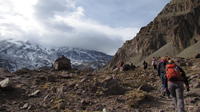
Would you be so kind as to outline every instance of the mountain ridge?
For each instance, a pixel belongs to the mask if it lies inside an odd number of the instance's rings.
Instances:
[[[160,49],[165,46],[169,46],[164,48],[163,48],[162,52],[156,54],[161,54],[156,56],[165,56],[163,54],[171,56],[175,56],[177,55],[186,48],[196,43],[200,40],[200,21],[199,23],[200,17],[200,0],[173,0],[165,6],[163,10],[159,13],[157,17],[146,26],[141,28],[138,34],[131,40],[126,41],[123,46],[119,49],[113,58],[109,65],[109,67],[113,67],[114,66],[121,61],[128,63],[138,64],[147,59],[148,60],[152,58],[148,57]],[[171,50],[174,52],[164,53],[165,51],[169,51]],[[187,56],[190,57],[194,57],[192,56]]]
[[[1,67],[6,68],[12,71],[15,71],[19,69],[24,68],[34,69],[46,66],[51,67],[54,61],[59,57],[63,55],[70,59],[72,63],[73,66],[77,68],[85,68],[90,67],[94,69],[99,68],[103,66],[110,60],[112,56],[110,56],[104,53],[92,50],[88,50],[79,48],[61,47],[60,48],[48,49],[41,46],[37,44],[34,44],[30,42],[17,41],[13,40],[4,40],[0,41],[0,59]]]

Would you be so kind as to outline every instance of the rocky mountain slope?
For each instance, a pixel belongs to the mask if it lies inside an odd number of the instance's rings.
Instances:
[[[64,55],[70,59],[71,59],[72,65],[76,67],[82,68],[86,67],[97,68],[104,66],[111,58],[112,57],[103,53],[92,50],[81,49],[77,48],[72,48],[66,47],[51,49],[44,48],[36,44],[35,44],[28,42],[19,41],[11,40],[3,40],[1,41],[0,42],[0,66],[6,68],[7,68],[12,71],[14,71],[22,68],[26,68],[33,69],[42,67],[46,66],[50,67],[55,60],[56,59],[61,56]]]
[[[161,86],[161,82],[155,71],[150,66],[146,71],[139,67],[134,70],[123,72],[116,72],[108,71],[96,72],[70,71],[53,71],[45,69],[33,70],[29,70],[25,69],[10,73],[0,68],[0,81],[6,78],[10,78],[10,83],[7,84],[11,85],[4,88],[0,88],[0,111],[3,112],[106,112],[174,112],[174,109],[171,103],[173,99],[162,96],[160,90]],[[200,59],[178,59],[183,62],[182,67],[186,72],[189,79],[191,90],[188,92],[184,92],[185,94],[186,112],[199,112],[200,110]]]
[[[145,59],[149,60],[150,59],[154,56],[175,56],[181,53],[182,51],[187,52],[186,50],[190,50],[190,53],[183,53],[186,55],[180,55],[178,56],[187,57],[194,57],[195,54],[200,52],[199,49],[199,45],[197,45],[191,49],[185,49],[190,47],[195,44],[199,44],[200,36],[200,0],[172,0],[171,2],[167,4],[164,8],[158,15],[155,19],[146,26],[141,28],[138,34],[132,40],[126,41],[122,47],[121,47],[115,55],[110,64],[111,67],[115,65],[120,61],[123,61],[127,63],[132,63],[137,64],[141,62],[141,61]]]

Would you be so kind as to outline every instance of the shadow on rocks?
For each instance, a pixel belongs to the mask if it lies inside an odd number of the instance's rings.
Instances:
[[[104,80],[103,80],[101,84],[104,89],[105,87],[105,92],[104,90],[105,95],[120,95],[124,94],[127,90],[121,85],[119,80],[116,79],[111,77],[108,77]]]
[[[24,89],[11,87],[10,86],[5,88],[0,88],[0,97],[1,101],[4,100],[11,100],[20,99],[24,99],[28,97],[25,95],[25,90]]]

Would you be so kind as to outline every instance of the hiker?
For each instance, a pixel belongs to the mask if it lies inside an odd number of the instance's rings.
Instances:
[[[166,74],[165,67],[167,63],[166,58],[165,57],[161,57],[160,61],[157,68],[158,76],[160,77],[162,84],[162,89],[161,87],[162,93],[162,95],[165,96],[165,95],[169,96],[169,92],[167,86],[167,80],[165,74]]]
[[[144,70],[147,69],[148,65],[148,64],[145,60],[143,63]]]
[[[185,112],[184,107],[184,98],[183,94],[184,90],[184,82],[185,84],[188,92],[190,90],[188,81],[185,73],[182,68],[181,69],[178,65],[177,66],[173,60],[169,60],[167,65],[166,66],[166,75],[168,83],[167,82],[168,86],[168,89],[172,97],[174,105],[177,110],[177,112]]]
[[[157,68],[157,61],[155,57],[152,58],[152,63],[151,63],[155,71]]]

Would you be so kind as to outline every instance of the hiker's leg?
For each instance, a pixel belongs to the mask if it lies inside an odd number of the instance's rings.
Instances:
[[[172,98],[172,101],[174,102],[172,102],[174,106],[175,109],[177,105],[176,89],[176,85],[174,83],[170,82],[168,82],[168,89]]]
[[[161,74],[160,77],[162,85],[162,88],[164,88],[163,79],[164,81],[163,76],[163,74]]]
[[[155,69],[156,71],[157,67],[156,65],[152,65],[154,66],[154,71]]]
[[[166,77],[164,77],[164,82],[166,90],[166,94],[169,98],[170,97],[170,93],[168,89],[168,81]]]
[[[160,75],[162,87],[161,88],[161,92],[164,97],[164,94],[165,88],[164,83],[163,74]]]
[[[166,81],[165,74],[161,74],[162,87],[162,88],[166,89],[166,85],[165,87],[166,84]]]
[[[185,112],[184,109],[184,97],[183,93],[184,91],[183,84],[179,84],[180,87],[176,89],[177,102],[177,106],[178,112]]]

